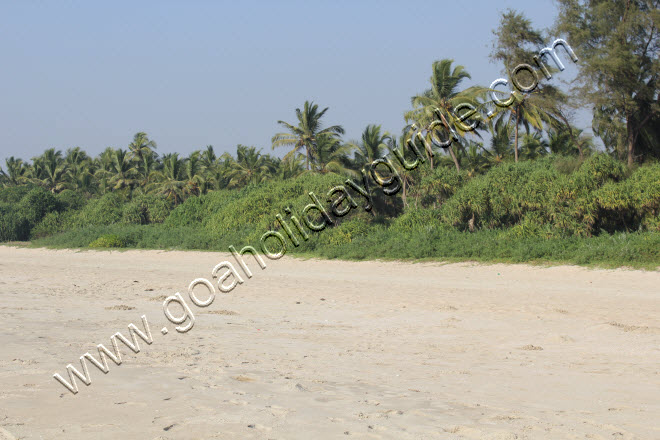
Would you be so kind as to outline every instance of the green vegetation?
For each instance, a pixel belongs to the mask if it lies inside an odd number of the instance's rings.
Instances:
[[[589,158],[573,170],[566,170],[567,158],[559,156],[500,165],[483,174],[471,176],[465,170],[458,174],[449,167],[431,169],[421,166],[413,172],[418,175],[407,194],[407,207],[402,204],[400,195],[383,196],[370,214],[360,207],[351,211],[335,226],[311,235],[310,240],[288,251],[293,254],[352,259],[379,258],[531,262],[538,261],[656,268],[660,260],[660,164],[648,164],[629,171],[621,162],[600,153]],[[33,238],[36,245],[59,247],[120,247],[225,250],[230,246],[257,245],[262,234],[271,229],[280,230],[274,215],[289,207],[298,215],[309,202],[308,191],[322,196],[344,179],[338,174],[306,173],[295,179],[278,179],[237,189],[218,190],[190,197],[175,207],[165,196],[135,195],[131,198],[110,193],[72,205],[68,191],[54,195],[38,186],[20,195],[15,187],[0,190],[0,200],[21,197],[13,210],[3,203],[3,226],[15,225],[16,230],[8,239]]]
[[[308,101],[295,112],[297,123],[277,122],[287,131],[273,135],[271,148],[288,147],[282,160],[251,146],[237,145],[235,157],[226,152],[218,157],[211,145],[183,157],[176,153],[158,156],[156,143],[144,133],[137,133],[125,149],[108,148],[95,158],[76,147],[64,153],[51,148],[29,162],[9,156],[0,172],[0,238],[2,242],[32,240],[34,244],[57,247],[205,249],[227,251],[228,246],[256,245],[264,231],[281,229],[274,216],[290,209],[299,217],[312,191],[326,203],[328,191],[350,178],[362,183],[374,160],[387,156],[396,172],[377,169],[384,180],[399,178],[400,192],[390,197],[371,179],[372,211],[363,210],[364,197],[352,192],[359,207],[288,253],[334,258],[427,259],[526,262],[558,262],[655,268],[660,264],[660,152],[658,141],[658,13],[647,0],[630,2],[561,0],[557,26],[580,54],[580,80],[570,94],[544,80],[531,93],[513,93],[510,107],[495,109],[488,97],[489,88],[477,85],[463,90],[460,84],[471,77],[465,68],[446,58],[432,63],[430,87],[411,98],[411,108],[403,113],[406,126],[398,137],[376,124],[367,125],[360,140],[344,140],[341,125],[323,125],[328,110]],[[529,63],[547,39],[521,13],[506,11],[494,36],[492,59],[501,63],[508,76],[517,63]],[[598,152],[593,138],[574,125],[570,116],[578,104],[594,107],[594,130],[603,142],[606,151]],[[421,149],[419,167],[405,169],[391,151],[409,151],[412,140]],[[456,111],[464,102],[481,110],[496,110],[489,119],[481,111],[465,122]],[[605,23],[622,23],[610,34]],[[474,131],[467,126],[478,120]]]

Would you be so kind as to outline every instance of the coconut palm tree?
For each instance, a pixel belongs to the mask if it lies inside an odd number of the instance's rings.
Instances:
[[[205,168],[205,175],[209,186],[216,190],[227,188],[231,180],[229,175],[232,170],[232,163],[234,162],[234,158],[228,153],[224,153],[219,157],[210,165],[203,165]],[[204,164],[205,153],[202,159]]]
[[[33,163],[31,180],[35,183],[44,187],[54,193],[61,191],[67,187],[65,175],[66,169],[66,164],[62,157],[62,151],[51,148],[46,150],[41,156],[33,158]]]
[[[27,182],[27,176],[28,167],[21,159],[17,159],[12,156],[5,160],[7,171],[5,171],[0,168],[0,176],[2,176],[2,182],[3,186],[15,186]]]
[[[299,155],[285,158],[278,163],[277,172],[278,177],[283,180],[295,178],[306,172],[303,157]]]
[[[353,147],[347,144],[342,144],[342,142],[334,136],[323,134],[318,137],[315,153],[313,170],[322,174],[332,173],[341,174],[355,174],[350,168],[350,164],[347,156]]]
[[[593,137],[584,133],[584,130],[573,128],[571,132],[566,130],[552,129],[548,131],[548,144],[549,149],[552,154],[577,155],[582,158],[584,155],[592,152],[594,148]]]
[[[137,168],[130,158],[129,153],[127,150],[118,149],[113,151],[111,158],[111,175],[108,182],[112,189],[116,191],[121,190],[128,192],[131,190],[136,183],[136,178],[138,174]]]
[[[322,128],[321,119],[329,108],[318,111],[318,106],[312,102],[305,101],[303,109],[296,108],[296,116],[299,123],[295,126],[286,122],[279,120],[278,123],[287,129],[288,133],[278,133],[272,137],[272,149],[283,146],[293,147],[285,157],[292,156],[304,150],[306,158],[306,166],[308,170],[311,169],[311,162],[314,156],[314,151],[318,136],[322,134],[337,135],[344,134],[344,129],[338,125],[334,125],[326,128]]]
[[[495,123],[491,125],[491,130],[490,149],[488,150],[488,154],[490,161],[497,164],[502,162],[511,157],[513,153],[512,148],[513,131],[512,127],[508,125],[506,120],[502,119],[498,119]]]
[[[111,147],[107,147],[98,157],[93,160],[94,172],[94,176],[98,184],[98,191],[103,194],[110,190],[109,180],[113,173],[113,161],[114,149]]]
[[[171,153],[163,156],[162,160],[163,166],[161,170],[154,171],[152,176],[153,182],[147,186],[147,190],[150,192],[164,195],[175,204],[181,203],[184,199],[185,193],[184,188],[188,182],[184,176],[184,160],[178,158],[178,153]]]
[[[140,185],[144,187],[149,183],[149,175],[153,170],[158,154],[152,149],[156,149],[157,145],[155,141],[149,139],[147,134],[143,132],[139,132],[134,135],[133,140],[128,147],[130,153],[129,156],[130,160],[134,162],[136,170],[139,175]]]
[[[415,127],[426,132],[426,137],[433,139],[443,126],[447,132],[453,130],[459,137],[467,134],[454,112],[459,104],[467,103],[473,105],[476,109],[479,105],[479,99],[487,90],[476,85],[460,92],[459,87],[462,81],[471,77],[462,64],[452,68],[453,59],[443,59],[432,63],[432,75],[430,79],[431,87],[420,94],[412,97],[411,102],[413,109],[404,114],[405,122],[414,122]],[[457,170],[460,170],[460,165],[451,144],[446,148],[451,156]],[[478,113],[472,119],[479,119]],[[434,166],[431,158],[431,168]],[[466,120],[465,125],[469,125]]]
[[[211,169],[216,163],[217,157],[214,151],[214,147],[212,145],[208,145],[205,150],[201,153],[200,158],[200,162],[203,170]]]
[[[91,160],[87,154],[78,147],[67,150],[64,160],[66,164],[66,178],[71,189],[79,190],[88,192],[92,192],[93,186],[93,165]]]
[[[498,120],[502,120],[513,127],[514,133],[513,146],[515,162],[519,161],[518,160],[519,129],[521,125],[525,128],[526,133],[530,134],[530,127],[539,131],[543,130],[545,124],[552,126],[560,125],[560,121],[558,117],[556,104],[541,87],[537,87],[534,91],[525,93],[517,91],[512,92],[510,98],[512,101],[511,105],[504,107],[500,107],[498,110],[499,115]]]
[[[483,173],[491,166],[487,153],[482,143],[469,140],[463,149],[459,150],[461,154],[459,158],[463,169],[468,169],[468,176],[471,177]]]
[[[523,158],[532,160],[544,155],[548,154],[548,149],[549,147],[547,139],[543,139],[540,132],[533,133],[529,133],[524,135],[522,139],[521,154]]]
[[[200,158],[201,154],[199,151],[195,151],[184,161],[183,172],[183,176],[187,182],[184,188],[184,193],[188,195],[198,195],[207,193],[207,182],[203,175],[203,166]]]
[[[388,132],[381,132],[381,125],[370,124],[366,127],[361,136],[361,140],[347,143],[348,152],[354,154],[349,163],[350,168],[358,173],[363,168],[375,160],[383,157],[387,149],[387,142],[391,142],[391,137]]]
[[[249,184],[260,183],[266,180],[270,177],[271,169],[264,156],[254,147],[248,147],[239,144],[237,147],[237,155],[236,159],[231,165],[231,170],[228,174],[231,187],[241,187]]]
[[[570,150],[572,149],[571,140],[569,133],[563,130],[552,129],[547,131],[548,139],[548,147],[552,155],[553,154],[570,154]]]
[[[143,132],[139,132],[134,135],[133,141],[129,144],[128,148],[130,152],[130,159],[135,161],[139,163],[143,163],[143,157],[150,155],[155,155],[155,152],[153,151],[157,146],[156,142],[149,139],[147,134]]]

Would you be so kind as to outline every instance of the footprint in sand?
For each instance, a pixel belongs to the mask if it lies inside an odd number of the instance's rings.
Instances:
[[[660,329],[646,326],[642,326],[628,325],[616,322],[609,322],[608,324],[621,330],[625,332],[631,332],[652,333],[656,333],[660,332]]]
[[[105,307],[106,310],[133,310],[136,308],[134,307],[125,305],[121,304],[123,305],[117,305],[109,307]]]

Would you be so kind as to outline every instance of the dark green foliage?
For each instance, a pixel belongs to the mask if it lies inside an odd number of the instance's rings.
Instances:
[[[140,195],[135,197],[129,202],[124,205],[122,211],[122,223],[131,224],[140,224],[163,223],[167,218],[172,210],[172,202],[163,196],[151,195]]]
[[[9,241],[20,241],[29,239],[30,225],[28,220],[9,205],[3,204],[0,207],[0,242]]]
[[[39,238],[48,236],[60,232],[65,229],[62,220],[60,212],[51,212],[44,217],[41,222],[40,222],[32,228],[30,235],[33,238]]]
[[[99,225],[106,225],[116,223],[121,220],[124,201],[122,197],[115,193],[108,193],[97,199],[90,200],[77,214],[72,223],[76,226]]]
[[[17,203],[30,191],[35,187],[32,185],[21,185],[19,186],[11,186],[3,188],[0,188],[0,203]]]
[[[38,223],[44,216],[50,212],[55,211],[57,207],[57,200],[51,192],[39,187],[36,187],[28,192],[21,200],[18,204],[17,209],[19,214],[28,221],[31,227]]]
[[[660,231],[660,163],[639,168],[626,180],[620,183],[608,183],[593,194],[602,213],[603,221],[602,227],[609,231],[617,230],[622,225],[631,230],[640,229]]]
[[[56,195],[58,206],[58,211],[74,210],[82,208],[85,204],[86,200],[82,194],[72,190],[66,189]]]
[[[590,236],[599,233],[601,224],[612,221],[605,212],[599,209],[596,190],[607,183],[615,185],[624,177],[624,168],[621,163],[605,154],[590,156],[573,174],[562,174],[553,164],[553,159],[549,158],[513,164],[505,164],[471,180],[443,205],[441,212],[443,221],[460,229],[483,228],[489,229],[514,228],[507,234],[520,237],[529,236],[549,237],[554,236]],[[629,230],[625,223],[614,221],[615,230]],[[559,166],[564,167],[563,161]]]

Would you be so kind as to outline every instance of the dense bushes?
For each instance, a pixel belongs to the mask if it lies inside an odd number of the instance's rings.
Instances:
[[[58,206],[57,200],[54,195],[50,192],[38,187],[34,187],[19,191],[14,188],[8,188],[6,194],[3,189],[1,199],[6,202],[0,204],[0,241],[28,240],[30,234],[30,230],[48,214],[57,210]]]
[[[506,163],[474,177],[445,168],[415,170],[407,188],[407,208],[401,212],[402,194],[383,198],[371,213],[364,212],[364,197],[354,194],[358,207],[321,233],[310,233],[310,239],[291,251],[334,257],[367,258],[376,257],[501,259],[515,261],[530,259],[555,259],[549,252],[571,257],[575,262],[612,257],[615,247],[620,246],[616,261],[660,260],[657,247],[660,230],[660,165],[646,165],[630,171],[606,155],[595,155],[572,168],[565,159],[556,157],[518,163]],[[264,231],[281,228],[275,217],[278,213],[288,220],[292,214],[300,217],[303,207],[312,202],[308,194],[313,191],[327,208],[328,191],[346,179],[334,174],[310,174],[294,179],[273,181],[236,190],[213,191],[198,197],[190,197],[176,208],[163,196],[135,195],[131,200],[113,192],[88,201],[71,191],[53,194],[40,188],[0,190],[0,241],[42,239],[39,243],[61,246],[141,247],[227,250],[227,246],[256,245]],[[581,248],[594,243],[610,254],[599,257]],[[380,188],[374,185],[371,191],[380,193]]]
[[[598,195],[600,187],[618,188],[626,184],[620,182],[624,177],[624,169],[621,163],[605,155],[594,155],[581,164],[573,173],[567,174],[561,172],[557,165],[564,166],[563,162],[553,158],[500,166],[481,176],[474,178],[457,191],[455,195],[444,204],[441,211],[443,221],[460,229],[479,228],[491,229],[512,228],[507,236],[530,236],[547,237],[590,236],[598,234],[604,225],[611,225],[610,232],[630,230],[627,224],[609,215],[608,211],[600,208]],[[630,191],[644,191],[640,185]]]
[[[26,240],[29,235],[30,229],[29,222],[23,216],[6,204],[0,205],[0,241],[11,241]]]
[[[603,218],[602,227],[610,232],[619,229],[621,225],[631,230],[642,229],[660,231],[660,163],[639,168],[627,179],[620,183],[610,183],[605,185],[593,194],[601,211],[601,217]]]
[[[58,206],[57,200],[53,193],[41,188],[34,188],[25,195],[20,201],[17,206],[19,214],[23,216],[27,220],[31,228],[35,225],[47,214],[56,210]]]
[[[129,202],[124,205],[122,212],[122,223],[133,224],[142,224],[163,223],[168,217],[173,208],[172,203],[164,198],[152,195],[138,195]]]

